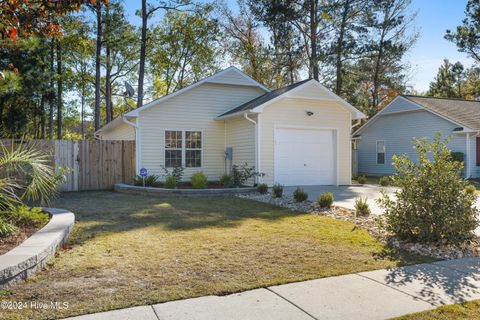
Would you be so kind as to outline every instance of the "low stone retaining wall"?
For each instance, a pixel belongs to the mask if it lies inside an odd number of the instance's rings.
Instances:
[[[124,184],[114,184],[114,190],[118,192],[132,193],[147,194],[168,195],[189,196],[193,196],[226,195],[230,195],[250,193],[255,192],[256,188],[252,187],[238,188],[222,188],[200,189],[172,189],[152,187],[148,187],[136,186]]]
[[[73,213],[63,209],[47,208],[43,209],[50,214],[51,218],[47,225],[38,231],[18,246],[6,253],[0,256],[0,288],[6,288],[18,281],[27,278],[37,271],[44,267],[47,261],[54,256],[57,248],[65,242],[72,229],[75,218]]]

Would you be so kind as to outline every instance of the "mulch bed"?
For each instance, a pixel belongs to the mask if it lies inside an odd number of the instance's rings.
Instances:
[[[40,228],[29,226],[28,227],[24,227],[18,228],[18,230],[7,237],[5,238],[0,238],[0,255],[4,254],[14,248],[20,244],[28,238]]]

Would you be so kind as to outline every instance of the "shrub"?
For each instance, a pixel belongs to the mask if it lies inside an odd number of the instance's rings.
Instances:
[[[476,216],[477,210],[473,205],[476,199],[476,194],[464,192],[468,184],[458,175],[463,166],[461,162],[451,160],[451,155],[446,145],[447,140],[443,141],[438,132],[435,139],[428,143],[426,139],[414,140],[414,145],[418,155],[418,159],[415,163],[406,156],[393,156],[393,162],[396,172],[391,181],[400,188],[395,191],[395,200],[390,199],[385,193],[378,201],[385,210],[385,228],[403,240],[422,242],[434,242],[442,240],[448,242],[457,243],[471,238],[478,223]]]
[[[225,173],[220,177],[220,184],[224,186],[225,187],[231,187],[232,185],[232,178],[229,174]]]
[[[16,226],[20,227],[31,226],[36,227],[40,227],[46,224],[49,220],[49,216],[47,213],[43,212],[41,208],[35,208],[37,207],[30,208],[24,205],[20,205],[7,212],[3,212],[3,219]]]
[[[357,181],[358,183],[363,185],[364,184],[368,181],[367,180],[365,176],[359,176],[357,179]]]
[[[192,175],[191,180],[192,187],[196,189],[202,189],[207,188],[208,184],[208,180],[204,173],[200,171],[201,172],[196,172],[196,173]]]
[[[137,186],[146,186],[151,187],[156,185],[160,177],[157,175],[147,175],[147,176],[143,178],[143,177],[137,175],[134,181],[134,185]]]
[[[382,176],[379,180],[379,184],[382,186],[389,186],[390,184],[390,177],[388,176]]]
[[[268,185],[264,183],[262,183],[257,186],[257,192],[259,192],[261,194],[267,194],[268,192]]]
[[[330,192],[326,192],[321,194],[320,195],[317,202],[321,208],[329,208],[332,206],[334,199],[334,197],[332,193]]]
[[[233,165],[232,168],[232,181],[233,185],[239,187],[245,185],[246,182],[251,178],[259,176],[263,176],[263,174],[255,171],[255,167],[251,166],[250,165],[249,167],[247,163],[242,164],[244,165]]]
[[[296,202],[303,202],[307,200],[308,198],[308,193],[303,190],[303,189],[299,187],[293,192],[293,196]]]
[[[272,188],[272,193],[273,197],[277,198],[281,198],[283,194],[283,185],[278,184],[274,184]]]
[[[162,167],[164,172],[163,176],[165,177],[165,182],[164,186],[167,188],[176,188],[177,186],[182,180],[184,172],[184,168],[180,166],[181,167],[177,167],[173,168],[171,172],[166,168]]]
[[[168,175],[170,176],[166,176],[165,180],[164,185],[165,188],[172,189],[176,188],[178,184],[177,181],[174,176]]]
[[[469,194],[475,194],[476,190],[475,186],[470,184],[465,187],[465,192]]]
[[[17,229],[16,227],[2,219],[1,217],[0,219],[0,238],[4,238],[10,235],[11,233],[16,231]]]
[[[355,206],[356,214],[359,216],[367,216],[371,214],[371,209],[370,209],[367,201],[368,199],[367,198],[363,199],[360,197],[355,199]]]

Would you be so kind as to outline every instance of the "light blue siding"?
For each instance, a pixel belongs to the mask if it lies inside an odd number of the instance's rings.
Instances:
[[[407,99],[402,97],[397,97],[399,98],[394,99],[390,104],[381,111],[381,114],[385,114],[410,111],[418,110],[422,110],[422,108]]]
[[[399,155],[404,154],[408,155],[412,159],[416,159],[416,153],[412,146],[412,139],[426,137],[428,140],[434,138],[436,131],[440,132],[443,138],[452,136],[448,146],[452,151],[466,153],[466,140],[465,135],[455,134],[451,131],[458,126],[446,120],[427,111],[420,110],[411,112],[392,114],[384,114],[380,116],[363,130],[361,130],[361,139],[357,142],[358,154],[358,168],[359,174],[372,175],[387,175],[395,173],[392,164],[392,156],[395,154]],[[376,141],[384,139],[386,148],[386,159],[385,164],[376,164]],[[471,148],[473,156],[476,149]]]

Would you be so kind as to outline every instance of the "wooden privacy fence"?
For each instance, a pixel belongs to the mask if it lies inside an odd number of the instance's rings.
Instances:
[[[65,169],[66,181],[59,186],[60,191],[70,191],[99,190],[112,189],[114,184],[119,183],[132,183],[135,176],[135,142],[131,141],[83,140],[79,141],[73,140],[31,140],[23,143],[33,144],[36,147],[40,148],[45,152],[51,155],[51,164],[58,172],[61,167]],[[6,146],[11,145],[12,140],[1,140]]]

